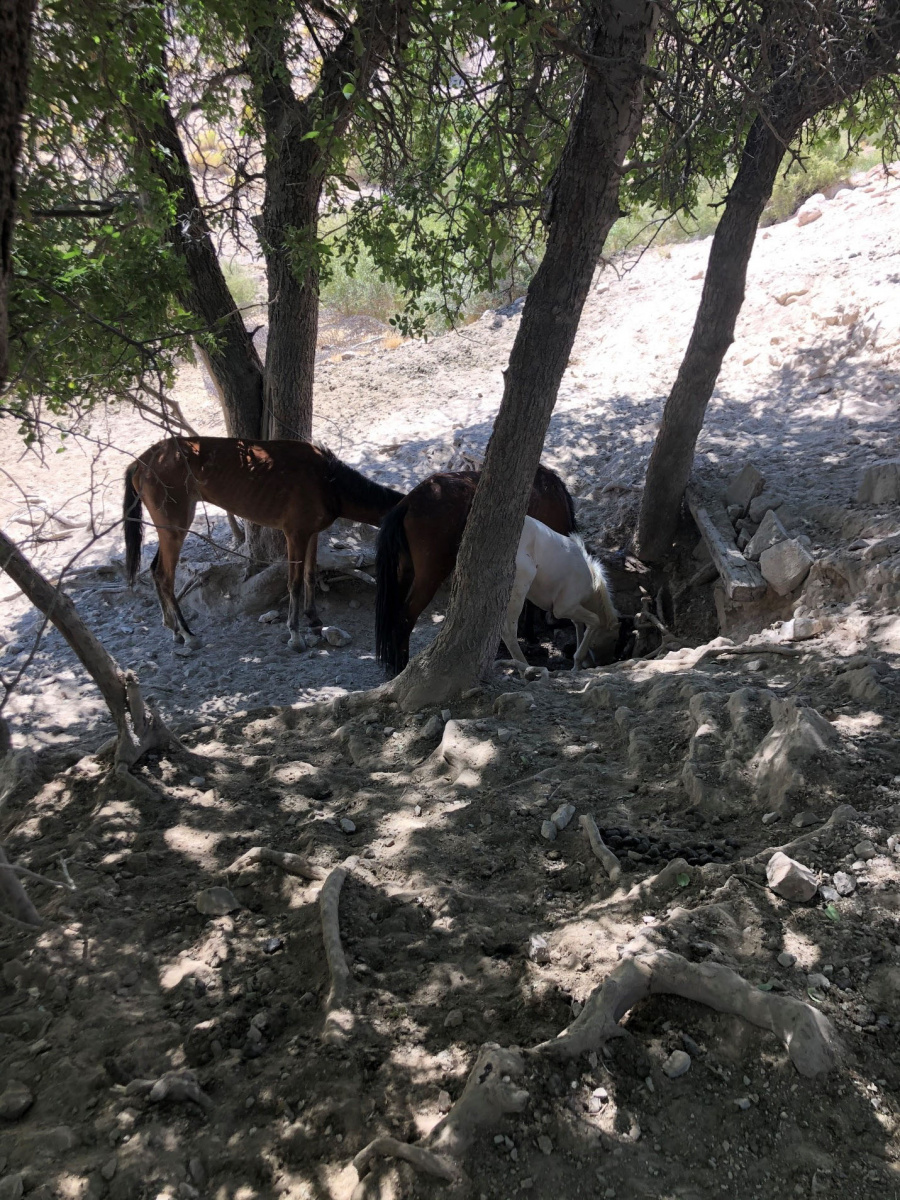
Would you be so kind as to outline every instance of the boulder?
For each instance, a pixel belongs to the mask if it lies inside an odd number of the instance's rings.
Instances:
[[[769,888],[781,897],[790,901],[803,902],[810,900],[816,895],[817,887],[815,875],[809,868],[790,858],[781,851],[774,853],[766,866],[766,875]]]
[[[739,506],[741,511],[738,515],[745,515],[751,501],[763,492],[766,480],[752,464],[746,464],[740,472],[730,480],[725,493],[725,504],[727,508],[731,506]]]
[[[815,709],[799,705],[792,699],[773,698],[771,702],[772,728],[759,745],[748,765],[754,777],[756,795],[760,803],[768,808],[779,808],[788,797],[797,793],[808,783],[810,773],[839,742],[838,734],[832,725]]]
[[[229,889],[221,886],[200,890],[195,897],[195,904],[197,911],[204,915],[215,917],[225,915],[240,908],[240,903]]]
[[[900,460],[892,460],[874,464],[866,468],[857,495],[857,502],[861,504],[871,504],[876,505],[900,502]]]
[[[778,595],[785,596],[800,586],[806,578],[815,560],[803,544],[796,538],[780,542],[761,553],[759,562],[762,576]]]
[[[752,537],[744,551],[744,555],[748,560],[757,561],[765,550],[769,549],[781,542],[789,540],[788,534],[775,511],[770,510],[765,513],[757,530]]]

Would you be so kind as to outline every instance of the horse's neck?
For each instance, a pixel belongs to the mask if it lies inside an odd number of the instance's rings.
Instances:
[[[352,521],[369,524],[377,527],[398,501],[399,497],[395,497],[392,493],[386,491],[382,497],[368,496],[365,501],[357,499],[351,499],[345,496],[341,496],[341,516]]]

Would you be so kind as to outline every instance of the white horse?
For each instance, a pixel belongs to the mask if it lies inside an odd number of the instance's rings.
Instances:
[[[556,618],[569,618],[575,623],[578,642],[574,658],[574,670],[580,670],[597,632],[618,633],[619,618],[612,599],[607,578],[600,563],[589,555],[580,536],[561,535],[527,515],[517,551],[515,581],[501,633],[502,640],[515,663],[522,671],[529,666],[518,644],[516,633],[518,618],[526,599]]]

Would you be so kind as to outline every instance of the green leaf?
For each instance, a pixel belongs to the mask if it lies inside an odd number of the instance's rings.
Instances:
[[[757,990],[764,992],[770,992],[774,989],[774,984],[770,981],[757,985]]]
[[[829,917],[832,920],[836,922],[840,921],[840,914],[833,902],[828,904],[824,909],[825,915]]]
[[[679,886],[683,888],[688,886],[691,882],[691,878],[689,874],[683,872],[676,875],[676,881]]]
[[[347,83],[342,87],[342,92],[345,97],[349,99],[355,94],[356,90],[355,84],[351,83]]]

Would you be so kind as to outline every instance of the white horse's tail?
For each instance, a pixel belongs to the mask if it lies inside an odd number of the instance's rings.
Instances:
[[[601,563],[588,552],[580,535],[571,533],[570,538],[580,549],[589,568],[592,582],[592,592],[595,603],[595,611],[604,619],[607,626],[610,630],[617,628],[619,621],[619,615],[615,607],[609,582],[604,568]]]

